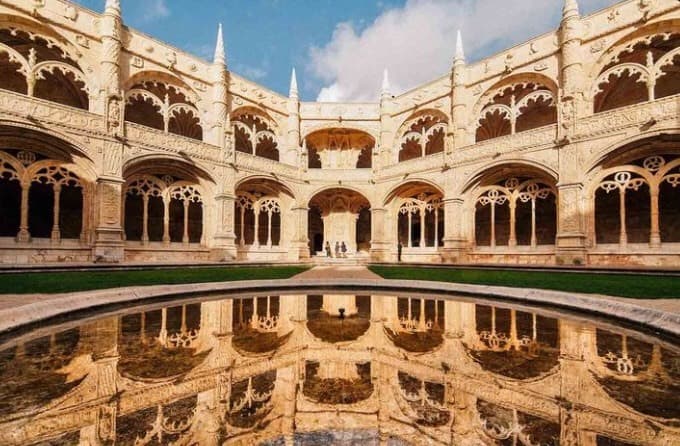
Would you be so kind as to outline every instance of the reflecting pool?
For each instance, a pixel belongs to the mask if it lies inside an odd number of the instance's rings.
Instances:
[[[322,295],[216,296],[136,308],[41,329],[4,342],[0,348],[0,445],[282,445],[286,444],[447,445],[680,445],[680,351],[670,342],[603,321],[592,321],[579,316],[445,296],[416,296],[350,295],[339,292]]]

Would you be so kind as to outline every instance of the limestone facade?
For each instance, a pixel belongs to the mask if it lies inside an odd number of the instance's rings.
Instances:
[[[278,260],[297,261],[326,255],[326,241],[334,257],[336,242],[345,243],[347,257],[395,262],[401,242],[403,260],[460,263],[559,264],[679,266],[680,260],[680,6],[675,0],[628,0],[588,16],[580,16],[576,0],[565,0],[561,28],[480,61],[467,64],[460,35],[450,73],[396,97],[391,94],[387,71],[377,103],[301,103],[294,70],[289,95],[283,97],[228,70],[220,28],[213,62],[206,62],[122,25],[120,1],[108,0],[101,15],[63,0],[1,0],[0,7],[0,199],[3,217],[0,226],[0,259],[3,263]]]

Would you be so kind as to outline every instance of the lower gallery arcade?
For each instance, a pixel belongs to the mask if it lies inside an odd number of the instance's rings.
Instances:
[[[111,244],[124,253],[121,261],[225,260],[229,258],[242,261],[321,259],[328,256],[355,259],[396,261],[399,251],[404,261],[435,261],[531,263],[560,263],[560,226],[565,214],[577,211],[584,227],[583,243],[573,263],[604,264],[626,262],[664,266],[680,253],[680,160],[677,138],[650,138],[612,151],[584,174],[580,205],[575,208],[560,206],[560,184],[554,173],[523,163],[509,163],[486,169],[466,184],[443,187],[428,179],[406,180],[398,184],[309,187],[269,176],[248,176],[235,185],[226,229],[215,216],[217,185],[208,171],[197,165],[177,159],[147,157],[126,164],[120,186],[118,243]],[[6,126],[2,133],[0,184],[2,261],[8,263],[79,262],[97,261],[99,204],[102,200],[95,165],[84,153],[66,141],[34,131],[17,132]],[[232,230],[225,248],[217,240],[224,231]]]

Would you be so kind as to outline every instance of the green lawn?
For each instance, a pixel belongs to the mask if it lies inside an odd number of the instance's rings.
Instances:
[[[262,280],[285,279],[304,271],[309,268],[302,266],[276,266],[272,267],[220,267],[118,271],[73,272],[0,274],[0,294],[58,293],[133,286],[198,283],[243,280]]]
[[[608,295],[635,298],[680,298],[680,277],[640,275],[626,275],[560,272],[492,270],[478,269],[430,268],[379,266],[371,266],[370,270],[387,279],[415,280],[449,282],[471,284],[544,289]]]

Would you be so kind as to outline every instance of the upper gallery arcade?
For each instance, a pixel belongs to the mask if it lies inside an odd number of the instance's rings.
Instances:
[[[325,245],[345,244],[348,257],[394,262],[401,242],[404,260],[470,263],[637,265],[663,266],[680,264],[680,4],[675,0],[627,0],[588,16],[581,16],[576,0],[565,0],[559,29],[474,63],[467,63],[460,33],[450,71],[433,81],[395,97],[386,71],[377,103],[301,103],[294,69],[288,96],[277,94],[229,71],[220,27],[213,60],[208,63],[123,25],[119,0],[107,0],[102,15],[63,0],[0,0],[0,262],[7,263],[238,260],[297,260],[326,255]]]

